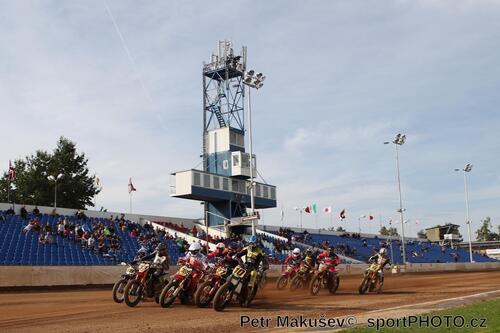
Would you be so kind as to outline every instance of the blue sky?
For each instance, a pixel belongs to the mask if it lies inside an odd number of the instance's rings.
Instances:
[[[377,231],[379,217],[396,219],[398,203],[394,147],[381,144],[401,131],[409,137],[401,152],[402,191],[411,233],[442,222],[464,223],[463,178],[452,170],[469,162],[475,165],[470,177],[471,215],[476,229],[480,219],[490,215],[497,226],[500,219],[500,111],[498,107],[500,100],[500,1],[318,1],[308,4],[303,1],[220,1],[216,5],[201,1],[107,1],[137,66],[133,68],[101,0],[87,1],[0,1],[0,92],[2,127],[0,145],[0,160],[7,168],[8,160],[24,156],[38,149],[52,149],[61,134],[75,141],[90,159],[90,166],[105,185],[97,203],[115,211],[128,211],[127,179],[131,176],[138,190],[134,195],[134,212],[191,217],[201,216],[200,204],[169,197],[172,171],[192,168],[200,162],[202,117],[201,64],[208,60],[219,39],[231,39],[238,49],[245,44],[249,50],[249,66],[267,74],[266,86],[253,95],[254,144],[261,173],[267,181],[278,186],[279,202],[285,207],[285,224],[298,225],[298,215],[292,207],[315,203],[320,207],[333,205],[335,226],[339,226],[338,211],[346,208],[348,219],[342,226],[357,231],[357,216],[370,213],[377,216],[375,223],[363,222],[363,231]],[[279,225],[279,208],[264,212],[265,223]],[[322,227],[330,226],[329,215],[317,214],[317,223]],[[315,227],[314,216],[304,216],[304,226]]]

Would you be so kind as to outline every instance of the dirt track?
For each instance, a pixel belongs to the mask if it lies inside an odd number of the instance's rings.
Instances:
[[[500,290],[500,271],[490,272],[423,274],[396,276],[387,275],[383,294],[358,295],[357,286],[361,277],[343,277],[337,295],[330,295],[325,291],[321,291],[320,296],[314,297],[303,292],[291,293],[287,291],[277,292],[271,284],[258,296],[251,308],[245,309],[233,306],[222,313],[218,313],[211,309],[201,309],[190,306],[183,306],[176,302],[170,309],[162,309],[152,301],[141,303],[135,308],[130,308],[123,304],[116,304],[111,300],[111,290],[92,290],[45,292],[24,292],[0,294],[0,332],[105,332],[126,330],[132,332],[208,332],[212,333],[221,332],[253,331],[249,328],[240,328],[240,315],[273,317],[285,314],[296,316],[301,315],[316,318],[321,314],[331,317],[354,315],[369,311],[414,303],[473,294],[493,290]]]

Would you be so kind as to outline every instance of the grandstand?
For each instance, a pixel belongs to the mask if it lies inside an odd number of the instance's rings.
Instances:
[[[366,234],[361,235],[355,234],[320,231],[314,233],[309,233],[307,239],[302,241],[312,246],[321,247],[326,240],[331,245],[336,247],[338,252],[346,257],[364,262],[382,246],[387,246],[393,263],[402,265],[401,243],[399,239]],[[469,254],[466,250],[437,245],[423,240],[410,239],[406,241],[407,261],[411,263],[440,263],[463,262],[469,262]],[[303,239],[304,233],[297,230],[285,229],[289,232],[286,233],[288,239]],[[473,258],[475,262],[490,262],[497,260],[478,254],[473,254]],[[275,228],[270,228],[272,233],[279,235],[280,231]]]

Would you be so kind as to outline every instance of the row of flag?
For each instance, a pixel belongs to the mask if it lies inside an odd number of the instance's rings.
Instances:
[[[310,214],[317,214],[318,212],[318,208],[316,204],[312,204],[302,208],[298,207],[294,207],[294,210],[300,212],[304,212]],[[332,214],[333,212],[332,207],[330,206],[325,206],[327,207],[323,207],[322,212],[325,214]],[[346,217],[346,209],[342,209],[339,213],[340,220],[344,220]],[[369,220],[369,221],[374,220],[374,216],[370,214],[368,215],[363,215],[358,218],[362,219],[360,218],[365,218]],[[283,218],[284,214],[283,208],[281,211],[281,215]]]

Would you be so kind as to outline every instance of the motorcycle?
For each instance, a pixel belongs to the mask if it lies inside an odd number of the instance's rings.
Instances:
[[[375,290],[379,293],[381,292],[383,284],[381,282],[379,276],[380,265],[373,261],[364,273],[363,279],[360,285],[358,290],[359,294],[363,294],[367,292],[367,291],[371,291]]]
[[[195,304],[199,307],[204,307],[208,306],[213,299],[216,293],[219,289],[226,281],[227,277],[231,274],[232,270],[221,260],[216,266],[212,272],[205,275],[207,276],[206,280],[201,283],[196,291],[195,296]]]
[[[129,264],[124,274],[122,274],[120,278],[114,285],[112,291],[112,297],[115,303],[122,303],[124,300],[124,290],[127,283],[134,276],[136,272],[136,268],[133,266]],[[127,265],[124,263],[122,263],[122,265]]]
[[[303,262],[302,262],[294,277],[291,279],[290,283],[289,290],[293,292],[294,291],[308,285],[310,281],[313,271],[313,270],[307,263]]]
[[[165,286],[161,292],[159,300],[161,307],[165,308],[170,307],[177,297],[180,297],[181,304],[185,305],[189,303],[191,297],[195,294],[198,284],[205,278],[204,267],[205,264],[193,257],[189,257],[188,261],[180,260],[177,264],[181,266],[169,284]]]
[[[283,266],[281,275],[278,279],[276,283],[276,289],[281,290],[288,286],[291,281],[296,275],[299,269],[299,266],[295,265],[289,265],[287,266]]]
[[[223,311],[233,298],[235,293],[241,307],[248,307],[254,298],[259,288],[259,284],[263,284],[259,279],[265,279],[265,272],[263,271],[259,274],[258,270],[254,269],[252,264],[245,264],[241,263],[234,268],[232,273],[228,278],[226,282],[222,285],[214,296],[213,305],[214,310],[219,311]]]
[[[161,269],[160,267],[167,258],[158,256],[151,262],[143,262],[139,264],[135,274],[127,283],[124,290],[124,302],[130,307],[135,307],[142,299],[154,297],[156,302],[158,303],[160,293],[164,285],[168,282],[168,277],[165,275],[157,277],[156,272]]]
[[[337,271],[333,265],[333,260],[330,258],[325,258],[320,261],[317,269],[314,273],[309,286],[309,291],[311,295],[317,295],[322,287],[323,286],[328,289],[331,294],[335,293],[339,287],[340,279]]]

